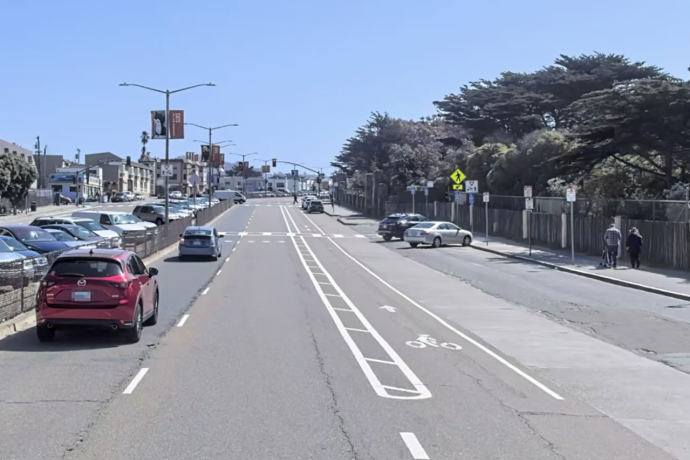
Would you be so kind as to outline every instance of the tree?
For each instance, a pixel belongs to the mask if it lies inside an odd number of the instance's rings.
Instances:
[[[690,161],[690,85],[676,80],[648,79],[620,83],[613,88],[587,94],[571,106],[576,123],[570,135],[577,143],[577,148],[554,159],[554,165],[561,174],[573,176],[583,171],[590,171],[609,158],[656,179],[650,185],[659,192],[671,188],[675,181],[688,181]]]
[[[31,186],[38,176],[37,172],[33,164],[28,162],[18,155],[9,153],[0,157],[0,183],[1,197],[8,198],[16,212],[17,206],[24,201]]]
[[[251,166],[245,171],[243,170],[241,161],[232,166],[231,175],[236,176],[241,176],[249,178],[262,176],[262,172],[255,170],[253,166]]]
[[[150,139],[149,134],[147,131],[143,131],[141,134],[140,138],[142,146],[141,156],[142,158],[146,156],[146,146],[149,140]]]

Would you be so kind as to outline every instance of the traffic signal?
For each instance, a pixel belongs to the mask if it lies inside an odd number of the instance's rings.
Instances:
[[[126,158],[126,166],[129,167],[131,166],[131,158],[132,157],[128,156]]]
[[[277,167],[277,159],[275,158],[273,159],[272,160],[272,165],[273,167]]]
[[[316,180],[317,185],[318,184],[321,184],[321,178],[319,175]]]
[[[247,161],[243,162],[243,170],[248,170],[249,168],[249,162],[245,162]]]
[[[316,191],[316,186],[314,185],[312,185],[312,191]]]

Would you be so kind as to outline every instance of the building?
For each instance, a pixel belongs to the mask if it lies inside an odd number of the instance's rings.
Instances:
[[[6,141],[0,139],[0,155],[11,154],[16,154],[20,156],[25,160],[30,163],[35,165],[34,159],[34,155],[33,151],[25,148],[20,145]],[[37,181],[35,181],[30,188],[35,189],[37,188]]]
[[[315,176],[311,179],[306,176],[301,176],[297,177],[280,173],[270,174],[265,179],[264,175],[255,177],[246,177],[246,181],[242,175],[226,175],[223,179],[222,187],[226,189],[237,190],[249,193],[264,191],[285,191],[291,193],[311,190],[311,187],[314,183]]]
[[[208,181],[208,171],[206,162],[200,161],[200,155],[193,152],[186,152],[185,156],[167,160],[172,166],[172,176],[168,178],[169,192],[178,191],[185,195],[194,194],[195,188],[197,193],[202,193],[206,190]],[[156,165],[156,193],[160,195],[165,195],[165,179],[161,174],[161,165],[165,163],[160,159]],[[192,182],[194,177],[198,177],[200,181],[196,185]]]
[[[84,197],[97,197],[101,195],[102,191],[102,183],[103,172],[102,168],[98,166],[88,167],[84,165],[72,165],[71,167],[61,168],[57,168],[56,172],[52,173],[48,176],[48,187],[53,193],[57,192],[76,201],[77,198]]]
[[[127,159],[114,154],[110,152],[104,152],[85,155],[85,162],[87,166],[100,166],[102,170],[102,191],[105,195],[123,191],[130,191],[133,193],[141,193],[145,195],[150,195],[155,183],[155,178],[154,169],[149,165],[130,161],[130,165],[127,167]]]

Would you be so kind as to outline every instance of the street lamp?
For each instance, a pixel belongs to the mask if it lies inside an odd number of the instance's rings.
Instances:
[[[235,155],[243,157],[242,158],[243,181],[243,192],[247,193],[246,192],[246,178],[247,170],[245,167],[245,157],[258,154],[258,152],[251,152],[253,153],[245,154],[230,153],[228,154]]]
[[[209,207],[211,207],[212,201],[211,202],[212,194],[212,175],[211,173],[212,169],[211,165],[212,165],[213,152],[212,135],[213,131],[219,129],[229,127],[236,127],[240,125],[236,124],[230,124],[214,127],[206,127],[192,123],[185,123],[185,125],[189,125],[208,130],[209,139],[208,142],[209,149],[208,168],[208,193]],[[220,143],[232,142],[231,140],[227,140]]]
[[[168,129],[166,129],[165,157],[166,168],[169,162],[169,130],[170,126],[169,113],[169,105],[170,95],[176,93],[203,86],[210,86],[215,87],[216,85],[212,83],[200,84],[187,87],[171,91],[169,90],[161,90],[137,84],[126,83],[122,83],[118,86],[133,86],[156,92],[161,93],[166,95],[166,122],[168,125]],[[166,174],[165,178],[165,223],[169,224],[169,179]]]

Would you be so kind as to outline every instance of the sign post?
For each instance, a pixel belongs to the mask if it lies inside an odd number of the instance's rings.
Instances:
[[[531,257],[532,253],[531,237],[532,229],[532,223],[533,201],[532,194],[533,186],[523,186],[523,194],[525,198],[525,208],[528,212],[528,238],[529,254]]]
[[[416,187],[412,185],[410,191],[412,195],[412,213],[415,214],[415,199]]]
[[[425,197],[425,215],[427,216],[429,215],[428,206],[428,199],[429,191],[428,187],[425,187],[424,191]]]
[[[464,173],[459,169],[455,168],[457,169],[449,176],[453,182],[453,189],[456,190],[463,190],[463,186],[462,183],[465,179],[466,177]]]
[[[489,220],[488,205],[490,197],[490,196],[489,192],[484,192],[483,195],[483,201],[485,205],[485,214],[486,236],[486,244],[488,247],[489,241]]]
[[[574,265],[575,260],[574,239],[574,203],[576,200],[576,188],[568,188],[566,191],[566,199],[570,204],[570,233],[571,239],[571,260]]]
[[[473,233],[473,217],[474,211],[473,213],[474,203],[474,195],[479,193],[478,181],[474,180],[467,180],[466,182],[467,188],[467,192],[469,196],[470,212],[470,229]]]

